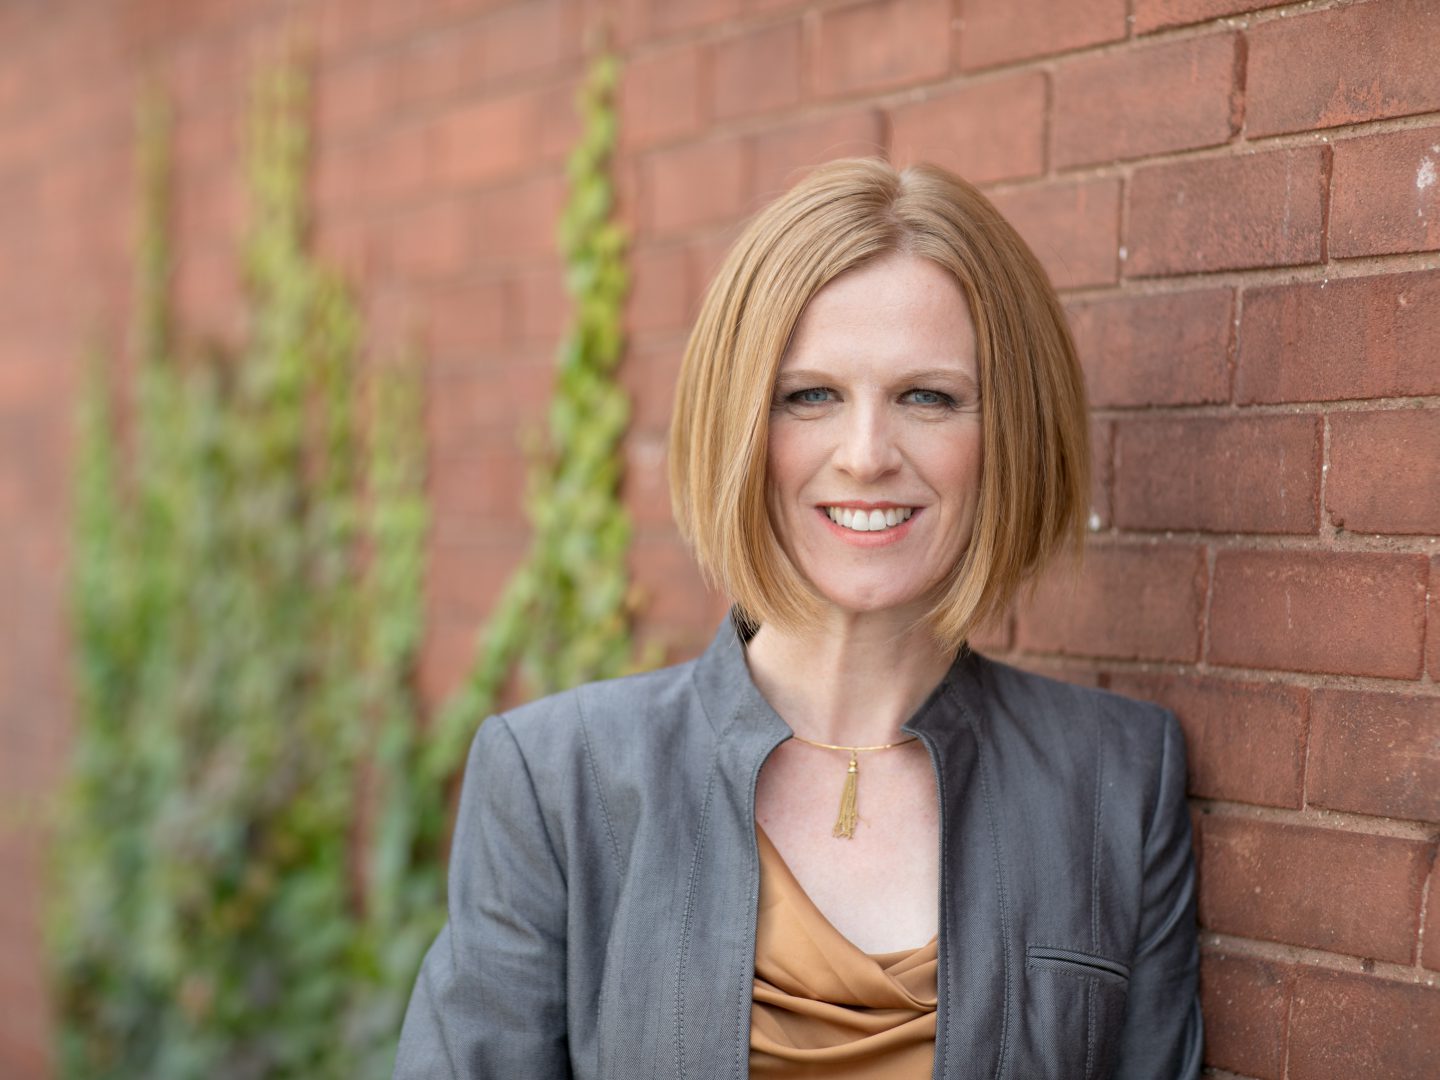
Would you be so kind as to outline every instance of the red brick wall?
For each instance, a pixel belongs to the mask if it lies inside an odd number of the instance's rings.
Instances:
[[[45,799],[59,773],[71,711],[62,605],[74,396],[86,334],[125,337],[133,215],[131,110],[143,72],[157,69],[179,100],[176,293],[190,338],[236,340],[243,329],[232,256],[244,209],[237,165],[245,78],[289,11],[311,30],[318,49],[316,240],[359,285],[377,353],[415,334],[428,354],[435,499],[424,688],[433,701],[456,683],[480,621],[524,548],[518,433],[541,422],[565,306],[552,238],[586,32],[609,9],[623,57],[621,199],[636,238],[625,379],[636,398],[626,495],[637,523],[633,569],[649,604],[643,630],[681,657],[701,647],[723,606],[702,590],[670,525],[661,464],[671,380],[701,288],[740,221],[817,160],[857,152],[936,160],[983,184],[1041,254],[1072,312],[1093,398],[1097,465],[1090,558],[1078,583],[1050,582],[983,644],[1012,661],[1168,703],[1187,727],[1200,870],[1208,1056],[1214,1075],[1296,1079],[1440,1075],[1440,897],[1433,878],[1440,817],[1440,410],[1440,68],[1440,5],[1424,0],[1268,4],[1247,0],[313,0],[309,2],[12,0],[0,6],[0,237],[0,843],[0,1075],[45,1076],[50,1023],[40,990],[38,870]]]

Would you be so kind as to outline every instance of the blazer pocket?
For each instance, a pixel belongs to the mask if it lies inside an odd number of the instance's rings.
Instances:
[[[1124,1025],[1130,971],[1127,964],[1092,953],[1041,945],[1026,947],[1026,1018],[1035,1046],[1039,1075],[1087,1080],[1108,1077],[1113,1067]]]
[[[1095,978],[1128,986],[1130,968],[1123,963],[1093,954],[1044,946],[1032,945],[1027,947],[1026,954],[1027,967],[1082,977]]]

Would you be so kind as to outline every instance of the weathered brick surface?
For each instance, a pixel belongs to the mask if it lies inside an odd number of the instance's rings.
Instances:
[[[1437,863],[1432,870],[1428,891],[1423,947],[1421,961],[1424,967],[1433,970],[1440,970],[1440,901],[1440,863]]]
[[[1259,1080],[1279,1080],[1284,1072],[1287,1023],[1294,978],[1293,969],[1287,965],[1215,951],[1204,951],[1201,960],[1201,985],[1202,1009],[1205,1017],[1206,1063]]]
[[[1440,1075],[1440,1040],[1434,1036],[1440,1029],[1440,989],[1425,985],[1373,978],[1342,972],[1305,970],[1295,982],[1288,1075],[1289,1080],[1332,1080],[1337,1077],[1363,1077],[1367,1080],[1413,1080]]]
[[[712,46],[709,59],[710,91],[712,114],[717,120],[729,120],[793,106],[801,99],[801,26],[797,20],[740,32],[722,39]]]
[[[1211,599],[1209,661],[1223,665],[1414,679],[1420,675],[1427,567],[1423,556],[1299,551],[1254,551],[1235,549],[1216,552]]]
[[[618,133],[623,146],[637,148],[692,134],[700,128],[703,121],[701,96],[702,48],[692,41],[634,58],[623,68],[618,101]]]
[[[1260,416],[1121,419],[1115,426],[1115,523],[1122,528],[1141,530],[1183,529],[1221,532],[1312,533],[1317,529],[1322,425],[1318,416]]]
[[[1429,571],[1429,598],[1427,608],[1426,651],[1426,670],[1431,679],[1440,682],[1440,556],[1431,559]]]
[[[1298,148],[1200,160],[1187,160],[1137,169],[1131,185],[1126,271],[1127,277],[1314,263],[1322,257],[1326,149],[1317,145]]]
[[[1252,136],[1328,127],[1393,116],[1400,116],[1440,109],[1440,74],[1434,64],[1433,43],[1440,38],[1440,8],[1429,0],[1373,0],[1266,22],[1249,31],[1246,130]]]
[[[1440,366],[1432,361],[1440,343],[1440,271],[1420,271],[1302,284],[1258,288],[1244,292],[1235,395],[1241,403],[1318,401],[1440,393]]]
[[[1417,696],[1325,689],[1313,694],[1311,748],[1307,779],[1307,802],[1334,809],[1417,820],[1440,821],[1440,696]]]
[[[950,61],[951,0],[870,0],[864,3],[824,9],[819,16],[813,53],[815,91],[822,98],[883,90],[937,78],[947,73]]]
[[[1120,183],[1112,178],[1088,181],[1046,184],[995,194],[991,199],[1038,255],[1056,289],[1113,283],[1118,277],[1118,242]]]
[[[1222,402],[1229,397],[1230,314],[1233,298],[1229,289],[1206,290],[1073,303],[1068,306],[1071,328],[1085,373],[1090,403],[1098,407],[1138,407]]]
[[[1440,127],[1431,127],[1341,140],[1334,144],[1328,250],[1334,258],[1434,250],[1440,247]]]
[[[650,152],[642,167],[642,220],[647,230],[656,234],[673,233],[732,219],[741,213],[745,205],[745,154],[739,139],[723,138]]]
[[[1189,771],[1188,792],[1199,797],[1293,808],[1301,807],[1306,755],[1307,690],[1281,684],[1153,673],[1120,672],[1110,675],[1109,687],[1119,693],[1160,703],[1175,712],[1185,730]]]
[[[975,184],[1039,175],[1044,169],[1046,78],[1042,72],[1029,71],[960,85],[914,103],[901,103],[890,112],[890,150],[897,165],[924,160],[949,168]]]
[[[1138,34],[1150,33],[1154,30],[1200,22],[1211,19],[1282,5],[1290,0],[1134,0],[1134,31]]]
[[[1329,464],[1325,498],[1328,520],[1352,532],[1440,534],[1440,409],[1411,409],[1334,413],[1329,419]]]
[[[1060,570],[1051,573],[1037,590],[1034,601],[1019,608],[1016,642],[1021,649],[1105,657],[1192,661],[1198,658],[1201,607],[1205,581],[1204,554],[1197,548],[1175,545],[1106,545],[1089,548],[1081,574],[1074,578]]]
[[[1204,818],[1200,908],[1201,924],[1214,931],[1405,964],[1413,962],[1421,888],[1435,852],[1431,842],[1270,822],[1213,813]]]
[[[1225,143],[1239,127],[1240,36],[1224,33],[1117,52],[1081,56],[1061,63],[1055,68],[1052,150],[1054,164],[1060,168]]]
[[[957,34],[960,62],[965,69],[985,67],[1029,57],[1065,51],[1124,38],[1126,30],[1126,0],[967,0],[962,9]]]
[[[861,108],[852,111],[830,114],[816,120],[805,120],[768,129],[754,136],[749,144],[752,158],[747,207],[753,211],[786,190],[817,165],[834,157],[873,156],[883,152],[885,133],[883,116],[878,109]]]

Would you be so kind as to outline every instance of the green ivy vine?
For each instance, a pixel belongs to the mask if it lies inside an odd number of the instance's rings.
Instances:
[[[66,1078],[385,1077],[419,960],[443,920],[446,799],[470,736],[516,668],[540,691],[619,672],[631,664],[625,554],[630,531],[618,497],[620,442],[629,408],[612,374],[620,355],[625,237],[611,219],[616,61],[602,56],[582,88],[585,136],[568,163],[572,195],[560,230],[577,317],[562,349],[548,445],[535,467],[527,498],[535,545],[491,618],[471,677],[431,725],[422,724],[414,676],[423,627],[422,579],[426,524],[419,363],[411,357],[364,374],[357,362],[361,325],[344,283],[305,252],[306,82],[292,64],[269,70],[256,82],[247,159],[253,219],[242,250],[250,329],[244,348],[180,355],[169,305],[169,116],[153,101],[142,110],[136,366],[129,454],[123,454],[103,353],[91,356],[76,472],[71,604],[78,703],[72,774],[57,835],[48,935],[60,1022],[58,1066]]]

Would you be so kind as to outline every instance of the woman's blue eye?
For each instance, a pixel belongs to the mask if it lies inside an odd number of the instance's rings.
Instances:
[[[792,393],[788,400],[803,404],[821,404],[828,400],[830,391],[823,388],[809,388]]]
[[[954,400],[950,395],[937,391],[920,389],[909,391],[916,404],[925,405],[954,405]]]

